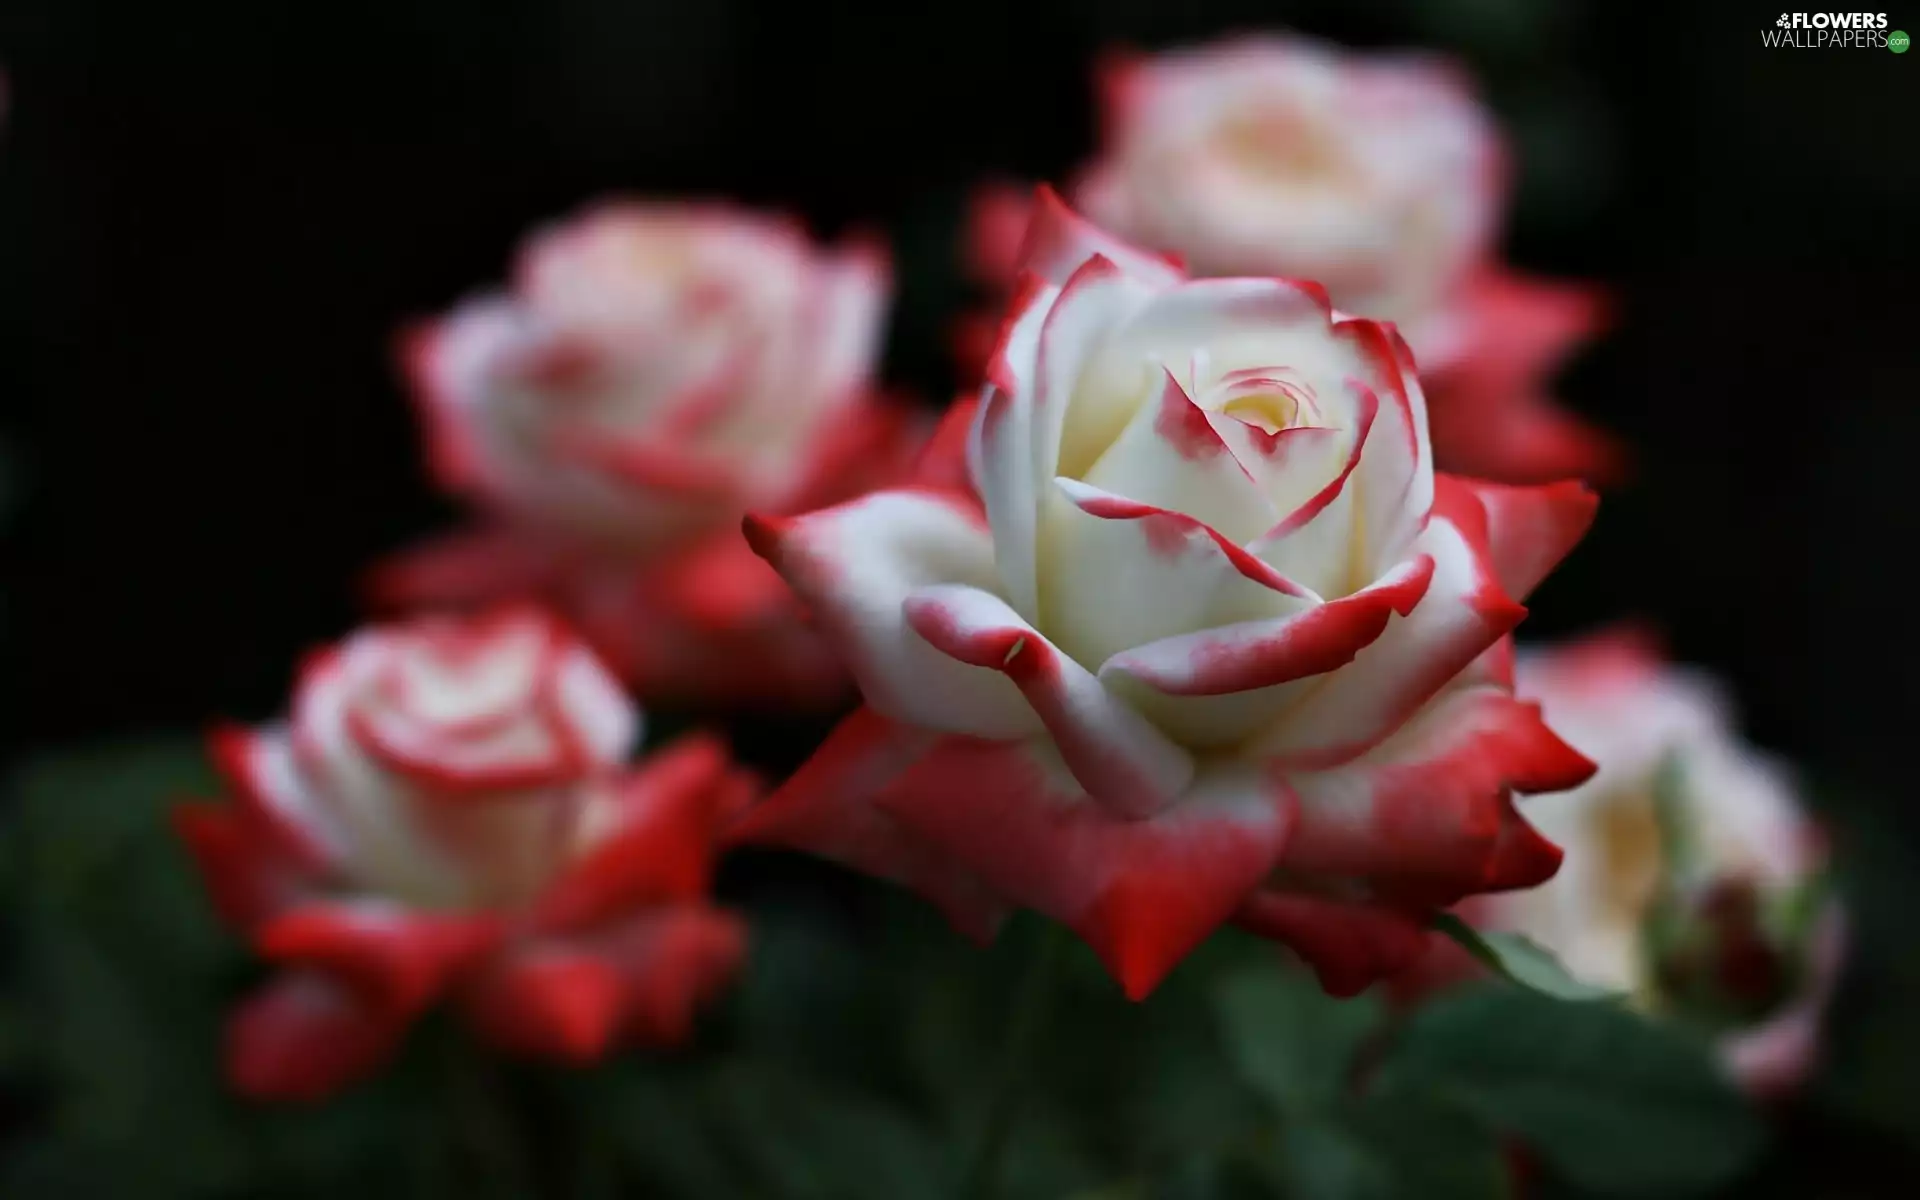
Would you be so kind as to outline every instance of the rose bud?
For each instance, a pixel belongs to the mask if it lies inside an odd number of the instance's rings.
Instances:
[[[1591,287],[1525,278],[1500,265],[1495,242],[1509,183],[1504,151],[1494,122],[1458,71],[1432,56],[1361,56],[1309,39],[1263,36],[1111,62],[1102,75],[1104,144],[1073,194],[1090,219],[1137,244],[1175,256],[1196,276],[1289,276],[1319,281],[1343,311],[1394,322],[1411,346],[1431,394],[1432,440],[1438,464],[1446,470],[1513,483],[1536,483],[1570,476],[1609,481],[1623,468],[1619,446],[1552,405],[1542,383],[1603,318],[1600,299]],[[1004,265],[1017,241],[1008,188],[995,185],[980,190],[968,237],[970,263],[977,277],[1011,282]],[[956,331],[964,346],[979,346],[976,318]]]
[[[1669,666],[1645,633],[1619,629],[1563,647],[1521,654],[1519,693],[1538,701],[1559,730],[1600,768],[1586,785],[1533,806],[1532,819],[1565,850],[1565,865],[1555,881],[1534,891],[1477,899],[1468,914],[1475,924],[1522,933],[1556,953],[1581,978],[1628,993],[1641,1008],[1699,1028],[1715,1037],[1732,1072],[1756,1093],[1789,1091],[1816,1065],[1821,1014],[1834,985],[1843,943],[1843,913],[1824,887],[1825,839],[1800,806],[1788,771],[1740,741],[1732,708],[1719,687],[1697,672]],[[1431,983],[1451,952],[1439,947],[1425,973]]]
[[[912,453],[908,409],[876,401],[872,380],[889,288],[887,264],[871,246],[822,250],[799,227],[725,208],[626,204],[608,206],[535,234],[524,248],[512,289],[470,301],[406,338],[404,355],[438,481],[486,514],[479,528],[402,555],[373,574],[370,592],[386,608],[462,605],[533,595],[566,614],[610,665],[651,699],[698,703],[820,704],[844,695],[845,675],[804,622],[777,577],[742,543],[738,523],[744,511],[796,511],[846,498],[906,470]]]
[[[742,819],[740,837],[802,847],[923,889],[966,929],[985,935],[1008,905],[1028,905],[1070,926],[1093,945],[1130,995],[1142,996],[1214,927],[1235,917],[1299,947],[1342,992],[1405,965],[1434,909],[1483,890],[1534,885],[1552,875],[1560,855],[1518,816],[1511,795],[1573,786],[1592,769],[1511,692],[1503,641],[1525,612],[1518,602],[1585,533],[1595,500],[1580,484],[1516,489],[1435,475],[1413,359],[1392,326],[1334,312],[1318,285],[1279,279],[1197,280],[1090,227],[1042,190],[1027,241],[1027,269],[964,440],[952,420],[936,434],[918,488],[888,490],[796,519],[750,518],[752,542],[794,587],[848,660],[867,702],[789,782]]]
[[[209,747],[233,802],[183,806],[176,820],[219,912],[278,973],[236,1012],[228,1031],[227,1071],[238,1090],[261,1099],[318,1099],[380,1068],[415,1017],[441,999],[456,1005],[482,1037],[507,1050],[581,1063],[620,1043],[666,1047],[686,1037],[696,1008],[732,975],[743,951],[743,925],[705,899],[717,824],[752,791],[717,743],[696,735],[627,767],[641,724],[634,708],[584,645],[550,619],[531,610],[505,610],[472,619],[435,618],[363,630],[305,663],[288,724],[216,732]]]

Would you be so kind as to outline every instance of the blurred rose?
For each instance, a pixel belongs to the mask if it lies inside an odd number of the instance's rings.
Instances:
[[[1433,473],[1420,387],[1393,327],[1333,313],[1319,287],[1280,280],[1195,280],[1090,228],[1043,191],[1029,239],[1029,277],[1005,327],[964,452],[971,470],[936,473],[955,426],[941,430],[923,488],[882,492],[793,521],[751,520],[750,534],[845,652],[867,701],[805,769],[744,820],[742,836],[800,846],[923,888],[966,927],[985,934],[1005,904],[1026,904],[1070,925],[1093,945],[1131,996],[1141,996],[1214,927],[1235,915],[1299,947],[1337,990],[1354,990],[1419,951],[1426,915],[1475,891],[1540,883],[1559,858],[1516,814],[1510,793],[1571,787],[1592,769],[1508,691],[1498,645],[1525,612],[1513,598],[1531,588],[1585,532],[1593,497],[1577,485],[1532,490],[1472,484]]]
[[[840,695],[845,679],[804,626],[776,578],[739,538],[738,519],[745,510],[791,511],[837,500],[898,476],[909,451],[905,413],[874,401],[871,385],[889,287],[886,263],[867,246],[823,252],[794,225],[729,209],[637,204],[605,207],[533,237],[523,253],[513,291],[473,300],[409,338],[406,356],[439,481],[473,500],[489,517],[482,529],[403,555],[374,574],[374,597],[390,607],[478,602],[534,593],[565,610],[607,660],[654,698],[814,701]]]
[[[1507,185],[1502,146],[1491,118],[1455,71],[1432,57],[1360,57],[1312,40],[1261,37],[1116,62],[1104,77],[1106,141],[1074,194],[1089,217],[1138,244],[1176,255],[1196,276],[1280,276],[1318,280],[1343,310],[1398,324],[1433,391],[1432,439],[1444,469],[1516,483],[1614,475],[1620,466],[1615,445],[1553,408],[1539,389],[1567,352],[1597,326],[1601,308],[1591,289],[1521,278],[1498,265],[1496,238]],[[1017,226],[1015,191],[989,186],[977,196],[969,249],[977,275],[1005,284]],[[961,328],[963,356],[981,345],[977,327]]]
[[[1519,692],[1537,701],[1566,739],[1599,765],[1594,778],[1571,793],[1535,804],[1530,815],[1565,851],[1565,864],[1553,883],[1533,891],[1480,899],[1468,911],[1476,924],[1521,932],[1554,951],[1580,978],[1630,994],[1638,1005],[1712,1028],[1734,1073],[1758,1093],[1786,1091],[1806,1075],[1817,1057],[1820,1015],[1833,985],[1841,947],[1841,914],[1822,891],[1824,840],[1799,805],[1786,770],[1739,741],[1731,708],[1719,688],[1702,674],[1666,665],[1644,634],[1615,631],[1556,649],[1525,652],[1519,664]],[[1454,955],[1442,946],[1429,969],[1444,972]]]
[[[541,614],[516,609],[471,619],[438,618],[365,630],[305,664],[289,724],[216,733],[210,747],[235,802],[182,807],[177,822],[219,910],[281,974],[237,1011],[228,1034],[228,1071],[237,1088],[260,1099],[316,1099],[379,1068],[415,1017],[441,997],[453,998],[482,1035],[511,1050],[575,1061],[593,1060],[618,1041],[667,1046],[686,1036],[695,1008],[732,974],[744,946],[741,923],[705,902],[715,824],[751,790],[715,742],[691,737],[629,769],[623,764],[640,731],[636,711],[584,646]]]

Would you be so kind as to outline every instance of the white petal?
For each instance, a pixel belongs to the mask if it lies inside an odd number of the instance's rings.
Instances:
[[[1364,364],[1355,375],[1371,388],[1379,403],[1369,451],[1361,460],[1352,482],[1357,500],[1356,522],[1365,539],[1360,551],[1362,576],[1374,577],[1407,555],[1435,499],[1435,484],[1425,402],[1410,354],[1393,328],[1368,321],[1350,320],[1339,323],[1337,333]]]
[[[1436,515],[1416,544],[1416,551],[1431,555],[1435,564],[1433,582],[1410,615],[1390,621],[1384,633],[1349,664],[1330,675],[1250,745],[1254,753],[1325,767],[1349,760],[1389,736],[1476,657],[1517,624],[1525,612],[1500,591],[1488,565],[1451,520]]]
[[[1218,532],[1184,514],[1166,511],[1080,483],[1056,479],[1045,528],[1043,627],[1075,659],[1093,670],[1115,653],[1162,638],[1236,622],[1276,617],[1311,607],[1318,599],[1251,557]]]
[[[1211,415],[1200,408],[1171,373],[1163,374],[1158,396],[1138,409],[1124,431],[1086,474],[1084,482],[1103,491],[1196,518],[1237,544],[1250,541],[1277,521],[1280,516],[1216,428]]]
[[[992,551],[1003,590],[1015,609],[1030,618],[1037,610],[1035,547],[1039,491],[1033,469],[1035,436],[1035,384],[1040,333],[1059,290],[1044,286],[1031,293],[1003,333],[1003,343],[994,356],[969,440],[968,461],[992,531]]]
[[[1214,377],[1245,367],[1287,367],[1322,392],[1330,393],[1361,372],[1361,361],[1349,344],[1330,335],[1330,317],[1320,298],[1307,288],[1277,279],[1217,279],[1187,282],[1160,292],[1100,346],[1082,377],[1060,454],[1059,474],[1081,478],[1130,421],[1134,410],[1157,387],[1162,370],[1171,370],[1196,392],[1202,382],[1189,379],[1197,353],[1203,354],[1208,374]]]
[[[905,604],[909,623],[939,649],[960,661],[1012,678],[1047,729],[1066,764],[1087,793],[1124,816],[1151,816],[1181,796],[1194,776],[1194,761],[1130,707],[1109,693],[1095,676],[1058,650],[997,597],[974,588],[944,585],[919,590]]]
[[[749,536],[756,550],[780,571],[846,657],[870,705],[885,717],[930,729],[1001,739],[1036,732],[1040,723],[1015,686],[1002,675],[969,667],[934,649],[907,624],[903,608],[909,595],[932,584],[961,584],[995,592],[994,538],[956,498],[916,492],[884,491],[782,523],[750,521]]]
[[[643,729],[641,715],[615,679],[584,645],[567,648],[558,666],[555,684],[564,719],[570,721],[578,739],[595,761],[611,765],[626,760],[640,740]]]

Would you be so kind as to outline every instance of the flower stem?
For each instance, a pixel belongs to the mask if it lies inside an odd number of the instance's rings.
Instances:
[[[997,1082],[990,1096],[978,1141],[968,1161],[958,1193],[962,1200],[989,1200],[998,1192],[1001,1161],[1029,1081],[1032,1059],[1058,991],[1069,938],[1065,927],[1047,923],[1023,978],[1002,1052]]]

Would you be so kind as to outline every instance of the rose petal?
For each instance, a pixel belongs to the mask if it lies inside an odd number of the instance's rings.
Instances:
[[[456,492],[487,490],[494,465],[488,458],[488,448],[476,438],[473,411],[488,391],[484,381],[500,351],[520,340],[522,323],[510,298],[493,295],[463,304],[442,320],[424,323],[404,331],[397,350],[422,427],[430,471],[441,486]]]
[[[892,268],[884,242],[854,241],[823,260],[813,276],[816,292],[806,314],[816,322],[804,338],[812,354],[808,374],[793,382],[805,384],[809,394],[839,399],[830,408],[858,399],[867,387],[879,357],[891,290]]]
[[[640,740],[643,726],[637,709],[620,684],[586,645],[570,634],[563,634],[564,641],[548,689],[539,698],[548,719],[567,731],[565,736],[577,744],[591,762],[608,766],[625,760]]]
[[[345,835],[312,794],[295,761],[283,727],[273,725],[260,732],[237,726],[219,726],[209,733],[207,741],[210,762],[232,789],[232,793],[252,832],[269,843],[272,851],[308,872],[324,872],[340,863],[346,851]]]
[[[961,396],[945,411],[924,445],[911,475],[917,486],[939,490],[948,490],[971,497],[974,493],[968,460],[968,445],[980,405],[979,396]]]
[[[1009,907],[973,875],[874,803],[936,738],[926,731],[894,722],[863,706],[842,722],[807,762],[768,797],[743,813],[734,823],[730,839],[738,843],[782,845],[820,855],[917,891],[938,906],[959,930],[980,943],[990,942]]]
[[[1201,773],[1182,800],[1148,820],[1120,818],[1085,794],[1045,742],[994,742],[946,737],[919,760],[881,801],[890,812],[984,878],[996,890],[1067,924],[1091,944],[1131,998],[1149,993],[1172,966],[1238,907],[1267,872],[1285,841],[1292,819],[1282,794],[1251,764],[1223,764]]]
[[[1038,490],[1041,481],[1034,470],[1036,439],[1035,375],[1041,333],[1059,291],[1033,276],[1025,276],[1012,304],[998,344],[989,361],[988,376],[968,443],[968,465],[992,532],[992,551],[1001,583],[1018,612],[1033,614],[1037,603],[1036,556]],[[1064,415],[1056,411],[1050,417],[1056,421]],[[1052,442],[1051,432],[1042,440]]]
[[[352,987],[318,972],[294,972],[283,976],[244,1003],[228,1025],[224,1058],[229,1082],[240,1093],[256,1100],[316,1102],[372,1074],[391,1057],[407,1022],[392,1009],[373,1002]]]
[[[1509,635],[1501,638],[1468,665],[1455,679],[1454,686],[1466,686],[1478,684],[1494,684],[1512,692],[1516,682],[1516,649],[1514,636]]]
[[[1426,530],[1416,544],[1417,552],[1432,556],[1435,566],[1432,584],[1409,616],[1391,622],[1379,638],[1296,703],[1296,707],[1251,743],[1252,751],[1303,766],[1329,767],[1352,759],[1389,736],[1481,654],[1516,626],[1526,611],[1503,593],[1487,559],[1484,515],[1470,490],[1447,480]]]
[[[619,1040],[659,1049],[679,1044],[690,1034],[695,1015],[736,973],[746,948],[746,928],[736,917],[704,906],[692,905],[653,911],[589,938],[557,943],[537,943],[499,961],[476,985],[466,1003],[466,1013],[486,1038],[511,1051],[583,1066],[601,1057]]]
[[[377,889],[405,879],[408,897],[450,904],[466,900],[470,883],[453,850],[416,825],[413,806],[403,783],[381,768],[349,733],[346,716],[352,699],[341,647],[330,647],[311,657],[303,669],[294,701],[291,745],[300,769],[313,783],[314,795],[347,835],[341,870],[355,882]]]
[[[1434,444],[1436,460],[1452,470],[1482,478],[1498,478],[1524,484],[1581,478],[1605,485],[1622,483],[1631,473],[1631,453],[1626,444],[1553,405],[1550,399],[1529,395],[1493,414],[1462,399],[1463,384],[1445,373],[1435,380]]]
[[[1376,982],[1398,974],[1427,952],[1428,937],[1425,913],[1405,911],[1388,905],[1267,889],[1255,894],[1236,916],[1236,923],[1258,935],[1285,943],[1312,967],[1325,991],[1340,998],[1357,995]]]
[[[1822,1021],[1839,979],[1848,941],[1846,911],[1835,901],[1824,910],[1813,931],[1807,981],[1799,996],[1784,1010],[1757,1027],[1722,1037],[1718,1055],[1741,1086],[1758,1099],[1772,1099],[1786,1095],[1802,1084],[1820,1063]]]
[[[949,585],[921,589],[906,601],[907,622],[933,646],[961,662],[1002,673],[1014,682],[1041,720],[1072,773],[1088,793],[1121,814],[1141,817],[1159,811],[1185,791],[1195,771],[1192,759],[1137,712],[1108,693],[1099,680],[1078,663],[1063,655],[999,598],[980,590]]]
[[[1598,496],[1583,484],[1570,481],[1535,487],[1517,487],[1472,480],[1469,485],[1479,500],[1487,516],[1489,556],[1502,587],[1512,598],[1523,601],[1587,533],[1598,509]]]
[[[712,1000],[737,972],[748,948],[745,923],[730,914],[703,906],[682,906],[649,915],[595,944],[618,965],[627,989],[626,1035],[639,1045],[657,1048],[676,1046],[687,1040],[699,1008]]]
[[[679,553],[653,563],[638,582],[630,580],[629,619],[644,620],[649,608],[655,622],[669,626],[660,632],[671,638],[686,638],[690,632],[722,638],[756,626],[783,620],[793,612],[793,594],[776,572],[754,552],[735,528],[729,528],[694,542]]]
[[[1156,292],[1130,319],[1108,333],[1085,365],[1063,433],[1056,473],[1071,478],[1084,478],[1132,419],[1137,408],[1158,391],[1163,370],[1186,371],[1200,350],[1214,363],[1236,366],[1283,364],[1310,381],[1367,377],[1362,358],[1343,341],[1328,336],[1332,318],[1318,289],[1281,279],[1210,279],[1183,282]]]
[[[1377,574],[1364,558],[1357,515],[1361,510],[1353,478],[1368,450],[1380,403],[1369,387],[1351,380],[1353,424],[1346,459],[1335,476],[1247,546],[1248,552],[1324,596],[1335,597],[1350,593]]]
[[[972,281],[990,288],[1009,286],[1020,272],[1020,256],[1034,210],[1034,189],[1026,185],[995,179],[974,185],[968,197],[962,259],[967,275]]]
[[[1187,515],[1214,529],[1234,544],[1249,542],[1279,519],[1266,495],[1217,430],[1210,414],[1198,406],[1170,371],[1161,378],[1158,399],[1141,406],[1113,444],[1109,446],[1085,477],[1084,484],[1143,503]]]
[[[755,550],[784,576],[846,658],[870,705],[887,715],[918,726],[996,737],[1018,736],[1037,729],[1039,723],[1014,686],[1002,676],[971,669],[934,650],[906,624],[901,605],[915,589],[940,582],[994,588],[993,538],[979,523],[978,514],[952,495],[888,490],[790,521],[748,517],[746,533]]]
[[[735,463],[713,452],[704,453],[682,441],[631,433],[616,437],[603,429],[550,429],[543,450],[554,464],[576,466],[593,472],[615,486],[699,504],[725,504],[748,486]]]
[[[604,816],[597,807],[588,809],[580,854],[545,890],[535,905],[535,926],[547,931],[585,926],[649,902],[697,897],[707,892],[718,825],[725,816],[745,806],[755,785],[743,773],[732,772],[725,747],[712,736],[691,735],[652,755],[615,786]]]
[[[284,911],[260,926],[253,938],[258,952],[272,961],[315,967],[353,980],[397,1011],[413,1013],[425,1006],[458,973],[492,949],[501,935],[500,921],[489,916],[427,914],[380,900],[315,901]]]
[[[1349,665],[1360,651],[1383,636],[1392,614],[1408,615],[1421,601],[1433,580],[1434,560],[1423,554],[1362,591],[1276,618],[1219,626],[1150,643],[1113,656],[1100,668],[1100,679],[1189,745],[1232,744],[1275,722],[1304,693],[1320,685],[1320,677]]]
[[[790,498],[783,504],[769,506],[781,511],[806,511],[852,499],[873,489],[911,481],[929,428],[923,414],[907,404],[875,397],[864,397],[843,405],[820,424],[806,448]],[[735,531],[728,529],[724,534],[737,540]]]
[[[217,915],[231,927],[243,934],[296,901],[314,881],[301,865],[286,856],[277,839],[267,835],[243,813],[224,804],[200,803],[177,806],[171,814],[174,831],[190,854]]]
[[[1100,255],[1120,266],[1125,272],[1157,285],[1171,284],[1183,278],[1183,270],[1163,258],[1120,241],[1075,214],[1051,187],[1042,184],[1035,192],[1031,219],[1019,256],[1022,269],[1060,284],[1092,256]]]
[[[1065,429],[1086,364],[1114,328],[1125,323],[1151,299],[1152,289],[1104,256],[1093,256],[1067,278],[1048,309],[1035,345],[1030,377],[1024,359],[1006,358],[1007,388],[1031,391],[1032,401],[1025,418],[1032,422],[1031,442],[1033,495],[1040,496],[1057,473]]]
[[[1335,335],[1363,365],[1353,374],[1365,382],[1379,402],[1368,453],[1363,456],[1349,485],[1357,499],[1355,525],[1365,541],[1355,552],[1362,578],[1370,578],[1408,555],[1434,503],[1435,486],[1425,401],[1410,349],[1394,327],[1371,321],[1348,319],[1336,323]]]
[[[1615,484],[1627,474],[1629,455],[1618,440],[1554,405],[1542,387],[1568,354],[1604,324],[1606,303],[1597,290],[1586,286],[1534,279],[1505,271],[1484,271],[1462,291],[1457,308],[1464,318],[1461,345],[1433,370],[1435,453],[1450,471],[1516,484],[1548,483],[1568,477]]]
[[[364,576],[360,589],[368,604],[376,610],[396,612],[434,608],[466,607],[534,594],[546,586],[561,565],[555,548],[512,529],[494,526],[483,526],[436,537],[385,558]]]
[[[625,984],[615,967],[594,953],[569,947],[540,945],[509,957],[477,984],[466,1006],[469,1018],[488,1040],[512,1052],[580,1065],[594,1062],[606,1052],[618,1034],[626,1003]]]
[[[1448,905],[1469,894],[1540,883],[1556,871],[1561,855],[1513,811],[1511,793],[1563,790],[1590,777],[1594,765],[1558,738],[1543,722],[1537,705],[1517,700],[1496,687],[1475,687],[1452,690],[1362,758],[1336,770],[1294,773],[1287,777],[1299,800],[1299,822],[1279,861],[1283,870],[1320,878],[1367,880],[1378,893],[1431,905]]]
[[[387,769],[435,792],[512,791],[570,782],[594,766],[622,756],[637,732],[635,715],[623,692],[579,643],[545,614],[516,606],[476,619],[374,629],[351,639],[340,652],[320,655],[302,675],[301,698],[322,697],[328,702],[300,705],[314,716],[319,708],[334,709],[357,746]]]
[[[1055,480],[1047,514],[1044,624],[1064,650],[1085,665],[1096,667],[1118,652],[1174,635],[1244,621],[1270,619],[1303,612],[1318,598],[1244,551],[1219,532],[1182,513],[1157,508],[1071,480]]]
[[[1235,459],[1256,483],[1276,521],[1309,500],[1324,482],[1338,474],[1352,436],[1347,429],[1315,425],[1294,425],[1271,432],[1221,412],[1207,412],[1208,422],[1230,449]]]

